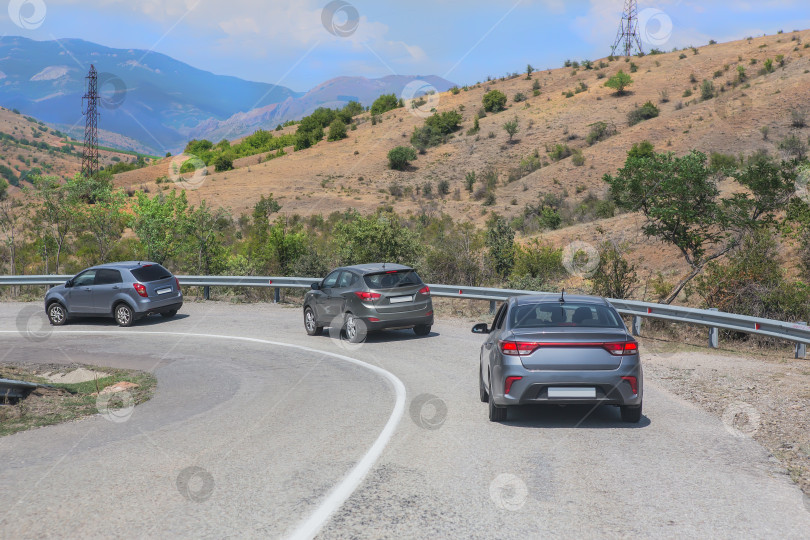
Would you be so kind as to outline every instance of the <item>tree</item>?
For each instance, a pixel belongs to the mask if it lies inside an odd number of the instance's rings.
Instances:
[[[598,266],[592,280],[593,286],[593,293],[606,298],[623,299],[629,298],[637,286],[638,281],[635,264],[629,263],[624,256],[624,252],[628,247],[613,241],[607,240],[600,247],[600,257]]]
[[[342,264],[359,264],[383,261],[387,262],[414,265],[422,251],[416,234],[401,224],[398,217],[394,214],[382,214],[366,217],[353,213],[349,220],[339,223],[335,228],[335,244]]]
[[[416,151],[412,147],[398,146],[390,150],[388,154],[389,168],[396,170],[405,170],[409,167],[409,162],[417,159]]]
[[[0,200],[0,231],[3,235],[2,241],[9,254],[9,274],[13,275],[17,274],[17,251],[19,238],[22,233],[22,225],[25,221],[22,216],[23,210],[21,202],[9,197],[5,194],[5,189],[2,189],[3,196]]]
[[[306,234],[297,227],[291,227],[287,219],[279,217],[269,229],[267,248],[270,259],[275,264],[275,269],[282,275],[290,275],[293,267],[298,260],[306,252]]]
[[[331,142],[343,139],[347,137],[347,132],[345,122],[339,118],[336,118],[330,125],[327,140]]]
[[[723,256],[740,243],[741,239],[764,226],[773,224],[776,212],[787,204],[795,190],[796,162],[777,163],[770,159],[760,159],[736,174],[735,179],[743,189],[724,198],[720,197],[715,175],[707,165],[707,155],[694,151],[680,158],[670,153],[664,154],[647,153],[641,146],[635,146],[629,154],[625,165],[615,176],[605,175],[604,181],[609,184],[610,197],[620,208],[640,212],[646,217],[643,233],[672,245],[680,251],[690,270],[675,286],[664,302],[671,303],[687,283],[698,275],[708,263]]]
[[[214,158],[213,163],[215,167],[215,172],[222,172],[226,171],[233,170],[233,158],[226,154],[220,154]]]
[[[42,235],[43,245],[45,249],[44,257],[45,263],[45,274],[49,273],[49,258],[47,252],[48,245],[53,245],[55,249],[54,273],[59,274],[61,256],[68,235],[73,232],[76,219],[76,213],[70,199],[67,187],[63,186],[56,177],[40,177],[33,181],[34,192],[38,203],[34,208],[34,221],[38,232]]]
[[[486,112],[498,112],[504,110],[507,102],[507,96],[498,90],[492,90],[484,95],[482,101]]]
[[[174,256],[183,244],[188,231],[187,201],[185,191],[181,191],[178,197],[173,189],[168,195],[162,192],[151,198],[143,192],[137,192],[137,201],[133,208],[133,215],[130,225],[146,249],[146,256],[149,260],[162,264]]]
[[[230,220],[228,213],[223,208],[211,209],[203,199],[198,208],[190,207],[187,213],[187,234],[186,239],[189,253],[194,254],[196,261],[195,270],[198,275],[217,275],[225,268],[227,253],[223,244],[223,231],[227,226]]]
[[[519,131],[519,120],[517,116],[512,120],[506,122],[503,126],[504,130],[508,133],[510,142],[513,142],[513,138],[515,134]]]
[[[528,80],[532,78],[532,74],[534,71],[534,69],[532,65],[530,64],[528,64],[526,70],[527,75],[526,79]]]
[[[80,197],[74,200],[77,223],[79,224],[79,230],[87,233],[92,237],[97,249],[96,257],[93,263],[106,263],[114,246],[121,238],[126,220],[126,216],[123,210],[125,205],[126,197],[122,191],[106,187],[98,186],[92,190],[92,202],[88,203]],[[82,186],[82,178],[77,174],[78,179],[68,183],[68,189],[72,192],[70,197],[76,197],[75,193],[81,193],[86,186]]]
[[[499,277],[506,278],[511,272],[514,265],[515,249],[514,242],[515,232],[505,219],[498,217],[488,223],[486,235],[486,244],[496,272]]]
[[[391,94],[383,94],[374,101],[371,107],[371,115],[379,115],[399,107],[399,101],[394,93]]]
[[[619,70],[619,72],[605,82],[604,86],[616,90],[616,95],[620,96],[625,94],[625,89],[634,82],[633,81],[629,74],[623,73],[623,70]]]
[[[421,127],[415,128],[411,138],[411,144],[423,154],[428,147],[437,146],[445,142],[448,135],[458,130],[463,117],[456,110],[440,113],[436,113],[425,120],[425,124]]]

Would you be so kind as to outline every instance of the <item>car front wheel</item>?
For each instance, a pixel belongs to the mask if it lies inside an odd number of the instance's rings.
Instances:
[[[65,309],[61,304],[57,303],[52,303],[48,308],[47,314],[51,325],[58,326],[64,325],[67,320],[67,313]]]
[[[114,313],[117,324],[122,327],[129,327],[133,325],[134,319],[134,312],[128,305],[124,304],[119,304],[115,309]]]
[[[305,328],[308,335],[313,336],[318,335],[322,332],[323,328],[318,326],[313,310],[308,306],[304,311],[304,316]]]
[[[642,406],[641,405],[637,406],[620,406],[621,417],[622,421],[630,423],[637,423],[641,420],[642,414]]]

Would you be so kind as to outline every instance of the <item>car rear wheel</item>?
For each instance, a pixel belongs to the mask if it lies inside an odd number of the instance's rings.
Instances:
[[[304,311],[304,316],[305,328],[308,335],[313,336],[319,335],[322,331],[324,327],[317,326],[317,322],[313,311],[310,307],[306,307]]]
[[[485,388],[481,371],[480,366],[479,367],[479,393],[481,402],[487,403],[489,399],[489,395]]]
[[[367,333],[367,329],[365,323],[360,319],[350,313],[346,313],[345,319],[344,330],[347,338],[350,343],[361,343],[365,340]]]
[[[493,422],[504,422],[507,418],[507,413],[508,409],[505,407],[499,407],[495,405],[493,397],[491,391],[488,396],[489,410],[489,420]]]
[[[114,312],[115,319],[118,325],[122,327],[129,327],[133,325],[134,319],[134,313],[132,309],[127,305],[122,303],[117,305]]]
[[[177,313],[177,310],[170,310],[172,311],[162,312],[161,315],[166,318],[170,318],[174,317]]]
[[[622,421],[630,423],[637,423],[641,420],[642,414],[642,406],[640,405],[638,406],[621,406],[620,408]]]
[[[413,329],[416,335],[420,336],[424,336],[429,335],[429,334],[431,330],[431,326],[429,325],[416,325]]]
[[[64,325],[67,320],[67,313],[65,309],[61,304],[57,303],[52,303],[48,308],[47,314],[51,325],[58,326]]]

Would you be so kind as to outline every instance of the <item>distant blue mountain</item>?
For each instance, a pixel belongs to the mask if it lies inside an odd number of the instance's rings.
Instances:
[[[318,106],[339,106],[355,98],[366,106],[381,93],[400,92],[410,82],[419,77],[393,76],[372,80],[359,77],[342,77],[322,84],[305,94],[281,86],[247,81],[234,77],[217,75],[198,69],[159,53],[140,50],[113,49],[82,40],[36,41],[21,37],[2,37],[0,41],[0,105],[14,109],[64,129],[84,127],[81,97],[86,91],[86,77],[92,63],[98,71],[102,105],[99,125],[104,130],[131,138],[156,154],[182,149],[190,138],[237,138],[260,128],[271,128],[287,120],[300,118]],[[453,84],[437,77],[423,77],[439,91],[447,91]]]

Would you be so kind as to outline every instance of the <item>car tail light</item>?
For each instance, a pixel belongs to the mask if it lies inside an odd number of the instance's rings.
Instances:
[[[429,286],[425,285],[422,289],[419,290],[419,294],[425,295],[428,296],[430,295],[430,290]]]
[[[526,356],[531,354],[540,347],[540,344],[535,342],[524,342],[502,341],[500,343],[501,352],[505,355],[516,356]]]
[[[381,298],[381,294],[377,293],[367,292],[363,291],[359,291],[354,294],[359,298],[364,301],[368,301],[375,300]]]
[[[631,387],[632,392],[637,395],[638,393],[638,382],[636,377],[634,376],[623,376],[622,379],[629,382]]]
[[[380,318],[370,317],[368,318],[369,322],[380,322]]]
[[[508,376],[505,381],[504,394],[509,394],[512,386],[515,382],[519,381],[524,377],[518,376]]]
[[[619,342],[605,343],[602,345],[607,351],[616,356],[627,355],[632,355],[638,353],[638,343],[634,341],[630,341],[628,342]]]
[[[148,295],[146,288],[143,284],[139,283],[134,283],[133,286],[136,291],[140,296],[145,298],[149,296]]]
[[[180,291],[180,283],[178,278],[176,276],[175,278],[176,282],[178,291]]]

